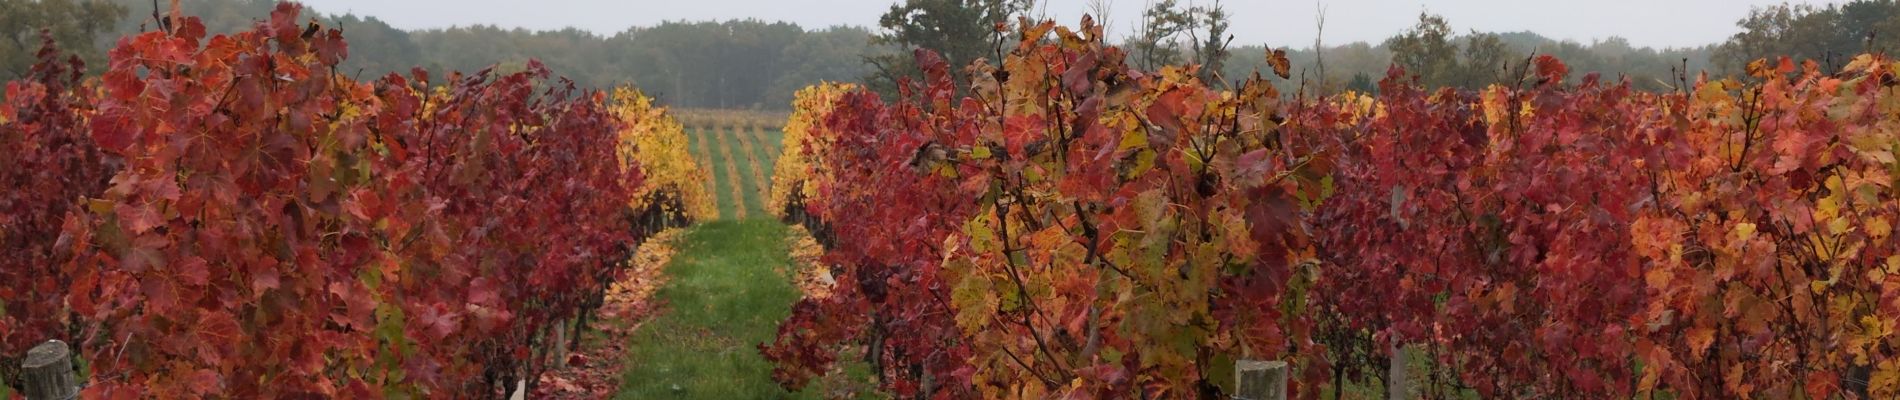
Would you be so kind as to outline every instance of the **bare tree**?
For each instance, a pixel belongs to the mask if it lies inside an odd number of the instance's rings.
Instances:
[[[1100,24],[1103,32],[1112,32],[1111,20],[1112,22],[1111,13],[1113,5],[1113,0],[1089,0],[1088,5],[1090,12]]]
[[[1315,43],[1313,47],[1315,58],[1315,67],[1319,79],[1317,92],[1319,96],[1324,96],[1327,91],[1327,78],[1324,61],[1325,48],[1322,41],[1326,19],[1326,8],[1323,0],[1316,0],[1316,30]]]

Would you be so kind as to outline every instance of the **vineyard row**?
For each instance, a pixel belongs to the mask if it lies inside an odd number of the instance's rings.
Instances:
[[[886,389],[904,397],[999,398],[1215,398],[1231,392],[1235,359],[1283,360],[1293,366],[1295,398],[1317,398],[1324,386],[1375,385],[1397,347],[1426,355],[1421,397],[1624,397],[1666,393],[1687,398],[1891,398],[1900,394],[1900,248],[1891,226],[1900,215],[1900,88],[1888,58],[1865,54],[1836,72],[1788,59],[1757,61],[1746,76],[1724,79],[1682,74],[1676,90],[1652,94],[1592,74],[1578,77],[1552,56],[1518,64],[1514,81],[1476,92],[1418,87],[1404,71],[1392,70],[1375,95],[1283,96],[1259,74],[1224,85],[1197,80],[1196,66],[1139,71],[1087,20],[1076,29],[1023,22],[1011,50],[993,65],[950,66],[929,50],[916,53],[921,78],[890,103],[853,85],[823,84],[800,92],[773,180],[770,210],[811,229],[838,284],[827,296],[803,299],[763,353],[777,363],[776,379],[795,388],[826,372],[844,350],[863,346]],[[1281,80],[1289,77],[1285,57],[1275,52],[1267,60]]]
[[[653,232],[714,216],[704,173],[688,153],[680,125],[636,90],[584,91],[532,61],[520,72],[485,71],[434,78],[424,71],[358,82],[335,70],[349,50],[340,30],[300,21],[301,7],[285,2],[250,31],[208,37],[200,21],[173,10],[156,30],[118,40],[102,79],[82,82],[76,57],[68,61],[48,43],[28,78],[8,83],[0,118],[0,177],[11,188],[0,195],[0,286],[0,379],[20,388],[19,356],[49,338],[72,342],[88,373],[82,398],[458,398],[503,396],[547,370],[560,342],[551,335],[560,326],[584,327],[608,285],[622,279],[631,250]]]

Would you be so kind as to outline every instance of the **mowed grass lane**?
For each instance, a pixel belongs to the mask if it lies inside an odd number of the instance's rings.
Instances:
[[[721,220],[736,219],[740,200],[734,197],[733,191],[729,189],[732,178],[725,167],[729,153],[721,150],[722,143],[717,135],[717,131],[701,127],[689,128],[706,157],[701,167],[709,172],[712,182],[708,182],[709,188],[714,195]]]
[[[791,304],[801,296],[798,289],[791,284],[791,262],[785,242],[787,227],[765,218],[742,221],[724,220],[700,224],[683,238],[679,254],[665,270],[671,280],[655,294],[663,309],[635,332],[619,399],[743,399],[818,398],[811,393],[787,393],[770,379],[772,365],[759,354],[755,345],[773,340],[778,323],[789,314]]]
[[[733,182],[737,185],[733,189],[738,193],[734,195],[740,198],[741,204],[746,209],[742,214],[748,218],[765,217],[769,214],[763,213],[763,201],[757,190],[760,178],[756,173],[758,159],[751,150],[750,140],[744,132],[744,128],[735,125],[729,127],[722,131],[722,136],[728,145],[727,149],[733,158],[732,171],[738,178]]]
[[[759,182],[760,196],[757,200],[761,207],[765,207],[769,210],[776,205],[766,205],[771,199],[771,174],[779,165],[779,152],[783,152],[785,136],[779,129],[771,129],[771,127],[754,127],[751,134],[754,144],[753,148],[758,152],[758,171],[766,176],[766,182]]]

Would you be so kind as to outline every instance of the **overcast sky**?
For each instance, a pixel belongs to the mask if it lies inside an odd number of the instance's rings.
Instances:
[[[1232,15],[1236,43],[1308,47],[1314,41],[1316,9],[1326,8],[1325,42],[1380,41],[1413,25],[1422,10],[1446,16],[1455,31],[1533,31],[1550,37],[1585,42],[1615,36],[1627,37],[1634,45],[1663,47],[1700,45],[1719,42],[1738,30],[1734,23],[1755,6],[1783,3],[1779,0],[1318,0],[1225,0]],[[323,12],[376,16],[399,28],[411,29],[483,24],[540,29],[576,27],[607,35],[635,26],[651,26],[663,21],[747,19],[792,21],[808,28],[836,25],[874,26],[880,14],[897,0],[303,0]],[[1106,0],[1110,5],[1111,28],[1117,38],[1124,36],[1149,0]],[[1088,9],[1089,0],[1044,0],[1043,13],[1071,25]],[[1789,0],[1796,3],[1836,3],[1828,0]],[[1179,0],[1205,4],[1212,0]]]

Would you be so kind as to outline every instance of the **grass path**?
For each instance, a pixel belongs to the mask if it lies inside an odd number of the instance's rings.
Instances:
[[[814,398],[811,394],[786,392],[770,379],[772,365],[761,357],[754,346],[772,339],[778,322],[789,314],[790,305],[801,296],[788,275],[793,267],[785,242],[788,227],[765,218],[741,221],[724,220],[706,223],[693,228],[680,243],[679,254],[666,269],[670,281],[655,294],[663,309],[635,333],[618,399],[680,398],[693,399],[745,399]]]
[[[706,184],[715,192],[722,218],[692,227],[676,244],[677,253],[664,270],[667,280],[654,295],[657,313],[642,321],[630,340],[619,399],[801,399],[827,397],[881,397],[872,393],[875,383],[863,362],[845,361],[835,375],[816,382],[800,393],[788,393],[770,379],[772,365],[759,354],[756,346],[775,338],[778,324],[802,294],[794,284],[795,266],[787,236],[794,230],[773,219],[763,209],[783,134],[776,129],[742,128],[735,126],[704,126],[692,128],[690,147],[711,179]]]
[[[745,169],[752,179],[751,184],[746,187],[752,195],[749,204],[755,203],[759,205],[758,211],[764,211],[764,203],[769,196],[767,189],[769,182],[761,161],[768,159],[758,152],[757,138],[754,134],[756,125],[752,125],[745,128],[734,128],[733,132],[739,144],[739,151],[744,154],[747,161]]]
[[[722,198],[727,194],[719,190],[719,183],[723,181],[723,171],[714,161],[714,156],[717,152],[712,149],[713,144],[710,138],[706,137],[706,131],[698,128],[688,128],[689,150],[695,159],[697,165],[707,172],[708,181],[704,182],[708,192],[713,194],[715,210],[718,214],[714,219],[721,219],[734,215],[728,208],[730,200]]]
[[[761,160],[772,161],[762,163],[761,167],[768,178],[775,174],[776,160],[781,154],[783,135],[782,131],[775,127],[759,128],[753,132],[757,143],[760,143],[759,150],[762,155]],[[767,184],[769,192],[769,178]]]
[[[736,166],[739,178],[735,184],[739,185],[739,194],[742,198],[740,204],[746,208],[746,214],[755,217],[769,218],[769,214],[764,211],[765,193],[754,189],[764,186],[765,182],[760,181],[761,176],[755,172],[763,159],[756,158],[743,127],[733,126],[727,131],[733,144],[730,148],[733,153],[735,162],[743,164]]]
[[[732,213],[722,213],[722,216],[731,215],[728,219],[739,220],[747,220],[749,206],[746,200],[745,181],[750,180],[742,174],[734,155],[735,151],[727,137],[726,131],[717,127],[709,128],[708,133],[716,138],[717,152],[722,160],[720,164],[726,173],[719,180],[730,190],[729,195],[730,201],[721,200],[721,208],[731,205]]]

